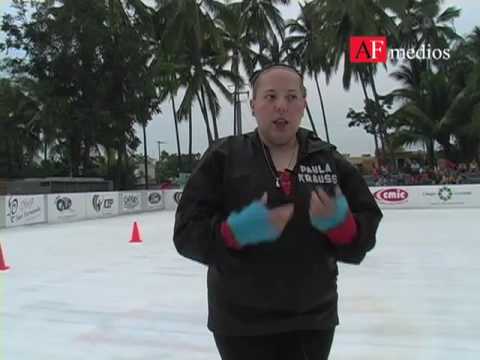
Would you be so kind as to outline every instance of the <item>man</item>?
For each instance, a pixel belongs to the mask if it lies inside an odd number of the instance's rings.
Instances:
[[[186,185],[177,210],[173,241],[180,254],[208,266],[208,298],[209,306],[208,327],[213,333],[222,360],[251,359],[274,360],[327,360],[330,351],[335,327],[338,323],[336,281],[338,272],[336,260],[359,264],[375,243],[375,234],[382,215],[361,175],[331,146],[299,126],[307,103],[302,76],[288,65],[277,64],[261,70],[251,79],[253,94],[250,106],[259,126],[254,132],[221,140],[209,148]]]

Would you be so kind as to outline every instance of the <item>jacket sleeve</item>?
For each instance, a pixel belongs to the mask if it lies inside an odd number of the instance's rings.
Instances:
[[[177,250],[181,255],[206,265],[210,265],[216,263],[216,258],[226,251],[220,231],[220,225],[225,217],[222,200],[224,155],[218,150],[218,145],[213,144],[206,152],[193,172],[184,188],[176,211],[173,240]]]
[[[351,244],[339,245],[335,245],[334,249],[337,259],[343,262],[354,264],[359,264],[364,258],[367,252],[375,246],[376,240],[376,234],[379,223],[383,215],[368,187],[363,177],[357,169],[339,154],[335,151],[334,155],[339,183],[340,187],[348,202],[352,214],[357,226],[357,233]]]

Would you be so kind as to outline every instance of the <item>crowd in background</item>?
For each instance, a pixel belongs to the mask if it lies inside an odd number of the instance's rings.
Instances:
[[[442,159],[438,161],[435,167],[425,165],[418,161],[406,159],[402,167],[395,171],[386,166],[374,167],[373,172],[371,177],[367,177],[367,181],[374,186],[409,185],[425,185],[454,184],[463,184],[480,183],[480,172],[478,163],[475,160],[468,164],[464,163],[455,163],[448,160]]]

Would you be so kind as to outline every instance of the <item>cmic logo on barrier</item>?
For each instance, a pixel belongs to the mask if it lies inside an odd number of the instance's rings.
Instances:
[[[55,200],[56,207],[59,212],[62,212],[71,208],[72,204],[72,200],[68,197],[64,197],[58,196]]]
[[[176,204],[179,204],[182,194],[182,192],[175,192],[173,197]]]
[[[395,204],[404,203],[408,201],[408,192],[402,189],[398,188],[388,188],[390,189],[385,189],[376,191],[374,194],[375,199],[381,203],[386,204]]]
[[[162,197],[160,193],[154,192],[149,195],[148,200],[150,204],[157,204],[161,202]]]
[[[106,199],[105,200],[103,196],[99,195],[94,195],[92,199],[92,205],[94,209],[97,212],[101,212],[102,208],[107,209],[111,209],[114,203],[114,199],[108,198]]]

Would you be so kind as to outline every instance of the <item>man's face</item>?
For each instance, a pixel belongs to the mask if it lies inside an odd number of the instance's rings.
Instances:
[[[294,71],[280,67],[270,69],[261,74],[256,83],[256,94],[251,101],[251,106],[253,113],[257,120],[259,132],[268,143],[275,145],[285,145],[294,138],[304,113],[306,102],[300,77]]]

